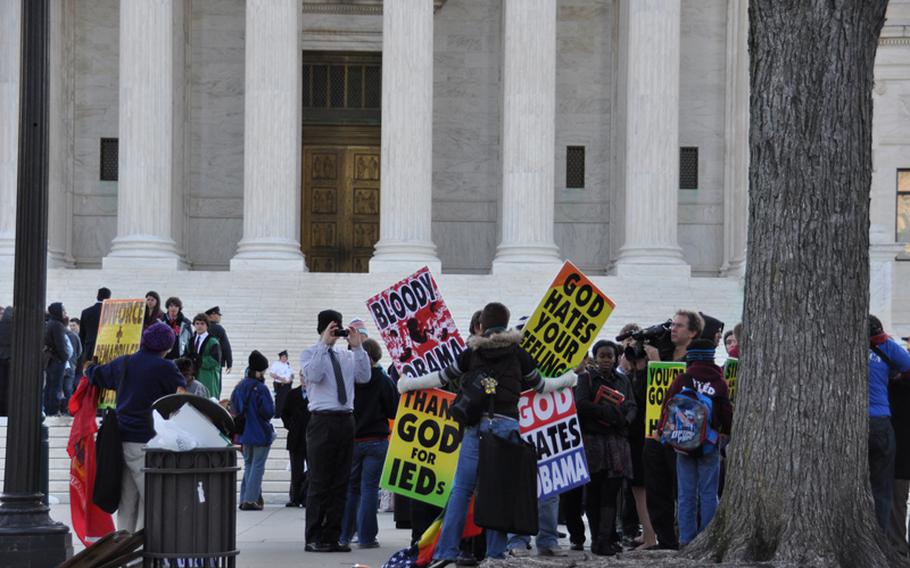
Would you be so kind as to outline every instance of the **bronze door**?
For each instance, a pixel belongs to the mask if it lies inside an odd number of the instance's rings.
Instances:
[[[304,146],[303,182],[304,186],[302,205],[301,242],[311,272],[368,272],[368,263],[379,235],[380,182],[380,148],[375,146],[313,146]]]

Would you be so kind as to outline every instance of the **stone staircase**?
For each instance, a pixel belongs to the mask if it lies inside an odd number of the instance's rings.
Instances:
[[[281,350],[288,349],[295,372],[299,369],[299,352],[318,339],[315,331],[316,313],[325,308],[338,309],[348,319],[362,317],[373,337],[378,337],[364,301],[406,275],[288,273],[115,271],[49,269],[47,302],[62,301],[72,317],[94,302],[97,287],[108,286],[116,298],[142,298],[148,290],[156,290],[162,297],[179,296],[185,305],[184,313],[189,317],[218,304],[234,350],[234,371],[223,377],[223,397],[227,398],[242,375],[250,350],[259,348],[271,361]],[[714,278],[633,279],[601,276],[591,278],[617,305],[600,336],[613,337],[624,324],[633,321],[646,325],[664,321],[679,308],[695,308],[727,322],[728,327],[739,321],[742,308],[742,283],[736,279]],[[533,311],[554,276],[555,271],[509,275],[433,275],[461,331],[466,332],[471,314],[489,301],[502,301],[511,308],[514,319]],[[68,500],[69,461],[66,455],[70,419],[56,418],[47,420],[50,428],[50,493],[64,501]],[[278,435],[269,457],[262,491],[267,502],[286,502],[290,476],[285,441],[286,433],[277,419],[274,426]],[[8,268],[0,268],[0,304],[12,303],[12,275]],[[0,461],[5,457],[6,423],[4,418],[0,423]]]

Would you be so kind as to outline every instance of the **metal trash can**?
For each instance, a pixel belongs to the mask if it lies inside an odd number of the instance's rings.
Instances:
[[[230,568],[236,566],[236,511],[237,445],[180,452],[147,448],[145,458],[145,541],[143,555],[145,568],[175,568],[179,566]]]

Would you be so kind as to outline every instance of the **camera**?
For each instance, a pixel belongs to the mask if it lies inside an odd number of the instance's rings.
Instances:
[[[349,335],[349,331],[346,329],[341,329],[337,328],[333,330],[333,335],[336,337],[340,337],[347,338]]]
[[[672,320],[669,319],[664,322],[653,325],[645,329],[627,333],[616,336],[615,340],[621,342],[631,338],[634,342],[625,348],[623,352],[627,360],[634,361],[644,359],[647,355],[644,349],[644,345],[650,345],[654,347],[662,353],[673,348],[670,338],[670,325]]]

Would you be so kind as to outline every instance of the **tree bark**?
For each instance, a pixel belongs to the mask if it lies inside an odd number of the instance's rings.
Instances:
[[[873,63],[888,0],[750,0],[751,110],[750,215],[740,378],[723,501],[710,527],[682,555],[711,562],[770,562],[777,565],[864,567],[898,563],[874,519],[868,472],[867,312],[869,287],[868,246],[871,158]]]

